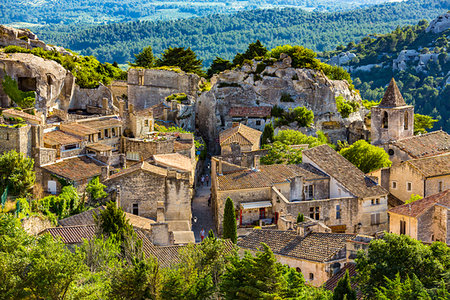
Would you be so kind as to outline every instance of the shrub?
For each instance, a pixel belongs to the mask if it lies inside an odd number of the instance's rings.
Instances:
[[[282,93],[280,100],[280,102],[294,102],[294,100],[290,94],[286,93]]]
[[[187,95],[184,93],[175,93],[177,94],[173,94],[167,97],[166,96],[166,101],[172,101],[174,100],[178,102],[179,103],[188,99]]]
[[[32,91],[26,92],[21,91],[18,87],[18,83],[11,77],[6,74],[2,82],[3,90],[8,96],[12,101],[22,108],[30,108],[34,107],[35,103],[35,92]]]
[[[359,109],[360,105],[358,102],[350,101],[349,101],[345,99],[340,95],[341,96],[336,97],[336,104],[338,112],[340,113],[343,118],[347,118],[350,114],[355,112]]]

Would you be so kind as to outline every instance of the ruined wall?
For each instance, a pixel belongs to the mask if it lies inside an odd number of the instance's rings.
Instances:
[[[140,159],[145,160],[151,158],[152,155],[158,154],[173,153],[174,151],[174,141],[173,139],[157,141],[150,141],[143,139],[137,139],[122,137],[122,145],[121,152],[126,154],[131,153],[139,153]]]
[[[68,108],[72,110],[86,110],[90,113],[97,114],[113,114],[119,110],[113,106],[113,94],[111,90],[107,87],[102,84],[100,84],[98,88],[92,89],[81,88],[78,86],[75,87],[73,97]]]
[[[32,133],[31,126],[27,126],[16,128],[0,126],[0,153],[7,152],[11,150],[15,150],[24,154],[28,156],[28,157],[32,157]]]
[[[190,221],[192,217],[191,206],[191,202],[193,194],[193,190],[189,178],[189,173],[180,174],[180,173],[169,171],[166,183],[166,191],[165,214],[165,220],[168,221],[182,220],[186,220]]]
[[[199,76],[194,74],[189,74],[182,72],[179,73],[174,71],[150,69],[135,69],[131,68],[128,72],[128,97],[129,103],[134,105],[135,109],[147,108],[160,103],[168,96],[175,93],[184,93],[197,99],[198,86],[201,80]]]

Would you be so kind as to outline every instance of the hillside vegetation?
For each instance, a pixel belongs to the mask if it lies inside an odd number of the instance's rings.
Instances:
[[[450,132],[450,58],[448,54],[450,34],[450,29],[439,33],[427,32],[428,22],[422,21],[416,25],[399,27],[389,34],[365,37],[359,44],[350,44],[345,47],[341,46],[335,51],[324,54],[324,58],[341,54],[343,51],[355,54],[357,56],[345,63],[340,65],[349,70],[356,88],[360,90],[362,98],[378,102],[383,96],[390,78],[395,78],[406,102],[415,106],[415,111],[421,114],[429,115],[438,120],[433,129],[441,128]]]
[[[335,13],[308,12],[292,8],[265,10],[244,11],[233,15],[214,15],[201,18],[162,22],[153,22],[147,21],[113,24],[83,29],[73,26],[34,29],[41,39],[72,49],[86,55],[94,55],[101,61],[124,63],[133,59],[134,54],[138,53],[145,47],[150,45],[155,53],[160,53],[168,47],[191,47],[204,62],[207,67],[217,55],[229,59],[237,52],[242,52],[249,43],[259,39],[269,48],[285,44],[297,44],[318,51],[331,50],[337,45],[359,40],[370,33],[386,33],[398,26],[415,23],[424,18],[430,19],[450,9],[448,0],[411,0],[406,2],[384,4],[364,9]]]

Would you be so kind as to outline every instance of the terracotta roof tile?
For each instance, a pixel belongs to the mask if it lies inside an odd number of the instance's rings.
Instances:
[[[365,174],[337,152],[327,145],[323,145],[305,150],[301,153],[307,157],[317,165],[319,169],[334,178],[354,195],[359,198],[374,197],[389,194],[386,190],[368,177]]]
[[[83,124],[72,122],[74,123],[62,124],[60,126],[60,130],[69,133],[77,135],[81,137],[84,137],[89,135],[98,133],[100,131],[84,125],[81,125]]]
[[[44,133],[44,143],[51,146],[55,146],[72,144],[81,143],[82,139],[81,138],[64,132],[59,130],[55,130],[50,132]]]
[[[122,126],[122,122],[116,118],[106,118],[104,119],[94,120],[82,121],[78,121],[78,123],[91,128],[98,130],[106,129],[112,127],[117,127]]]
[[[262,134],[262,132],[249,127],[243,124],[239,124],[239,125],[232,127],[221,132],[219,136],[220,145],[227,144],[231,143],[236,141],[241,143],[253,145],[259,143],[260,138]]]
[[[101,152],[104,151],[109,151],[115,149],[111,146],[106,144],[98,143],[94,143],[96,144],[93,144],[86,146],[86,148],[91,149],[95,151]]]
[[[39,234],[49,233],[53,238],[61,238],[62,242],[66,244],[78,244],[83,242],[83,240],[88,240],[92,239],[95,235],[96,227],[95,225],[79,225],[75,226],[57,227],[51,228],[47,228]]]
[[[110,176],[106,181],[120,177],[121,177],[136,171],[143,170],[161,176],[167,176],[167,170],[163,168],[153,165],[149,164],[149,163],[145,161],[143,162],[137,163],[133,165],[132,166],[122,170],[121,171]]]
[[[446,190],[446,191],[426,197],[408,204],[405,204],[389,209],[388,213],[393,213],[407,216],[416,217],[423,213],[433,206],[438,203],[448,206],[450,206],[450,190]]]
[[[161,165],[165,167],[169,167],[180,170],[190,172],[192,171],[192,164],[191,159],[185,156],[178,153],[170,153],[168,154],[163,154],[153,155],[153,159],[157,165]]]
[[[23,111],[18,110],[14,109],[7,109],[2,111],[2,113],[4,117],[19,117],[29,122],[34,124],[38,124],[42,123],[42,120],[38,116],[29,114]]]
[[[450,135],[443,131],[440,130],[421,135],[418,135],[396,141],[392,143],[394,145],[406,152],[413,158],[417,158],[426,157],[437,155],[448,152],[450,152]]]
[[[406,163],[410,164],[420,172],[426,177],[430,177],[446,175],[450,175],[450,153],[446,153],[441,155],[423,158],[417,159],[408,160]]]
[[[247,107],[243,106],[245,107],[232,107],[229,112],[229,116],[234,117],[248,117],[261,118],[270,117],[272,108],[270,106],[252,107]]]
[[[297,235],[296,232],[288,231],[265,229],[255,229],[248,235],[239,240],[237,246],[248,249],[257,250],[261,250],[261,243],[266,243],[275,254],[293,257],[295,258],[320,262],[325,262],[330,260],[336,254],[346,246],[346,241],[356,238],[356,234],[324,233],[311,233],[304,237]]]
[[[394,79],[393,77],[386,91],[382,100],[379,105],[381,107],[395,107],[406,106],[406,104],[402,96]]]
[[[218,176],[218,190],[229,190],[246,189],[266,187],[272,187],[274,184],[286,182],[290,179],[299,176],[304,176],[306,180],[311,179],[327,178],[329,177],[309,164],[301,164],[297,165],[263,165],[257,170],[252,170],[248,169]]]
[[[51,173],[64,178],[75,181],[92,178],[92,177],[99,176],[101,173],[102,164],[86,156],[80,156],[82,157],[77,157],[63,160],[63,161],[42,167],[44,169]]]

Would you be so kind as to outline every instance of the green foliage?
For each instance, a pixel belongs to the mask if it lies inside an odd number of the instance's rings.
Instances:
[[[15,46],[8,46],[4,48],[4,53],[30,53],[36,56],[55,61],[60,64],[66,69],[72,72],[76,79],[76,83],[83,88],[97,88],[100,82],[107,85],[114,79],[126,79],[127,73],[109,63],[100,63],[97,59],[92,56],[68,55],[63,55],[56,51],[47,51],[40,48],[35,48],[31,50]]]
[[[378,290],[378,288],[375,289],[376,293],[376,298],[382,300],[401,300],[405,299],[412,300],[420,299],[423,300],[427,299],[431,300],[432,299],[429,294],[425,290],[423,285],[414,273],[411,280],[408,274],[403,282],[398,272],[393,280],[386,277],[386,286],[381,286]]]
[[[109,194],[103,190],[107,187],[101,183],[98,176],[96,176],[89,182],[86,188],[86,192],[87,192],[92,202],[96,202],[101,199],[106,197]]]
[[[286,93],[282,93],[280,100],[280,102],[294,102],[294,100],[290,94]]]
[[[7,75],[6,74],[2,82],[3,90],[8,96],[12,101],[22,108],[30,108],[34,107],[35,103],[35,92],[31,91],[29,92],[25,92],[21,91],[18,87],[18,83],[14,79]]]
[[[186,101],[188,98],[186,94],[184,93],[177,93],[170,95],[165,98],[165,100],[169,102],[174,100],[178,102],[178,103],[182,103],[182,101]]]
[[[232,199],[228,197],[225,204],[223,222],[223,238],[225,239],[229,239],[234,243],[236,243],[237,239],[237,228],[235,210],[234,205]]]
[[[359,140],[347,148],[341,149],[339,152],[342,156],[348,160],[363,172],[368,173],[375,170],[386,167],[390,167],[392,163],[389,159],[389,155],[381,148],[374,146],[363,140]]]
[[[429,246],[406,235],[398,235],[389,233],[385,233],[384,238],[371,241],[367,253],[362,251],[358,253],[357,264],[357,281],[364,295],[371,297],[376,294],[376,288],[386,287],[386,278],[393,280],[398,273],[402,281],[408,277],[414,279],[414,275],[427,289],[439,287],[445,273],[450,267],[450,249],[444,243],[436,242]]]
[[[274,117],[278,118],[282,117],[284,113],[284,109],[280,107],[277,105],[276,105],[272,107],[271,112],[271,116]]]
[[[299,131],[288,129],[286,130],[280,130],[275,137],[275,141],[287,145],[298,145],[307,144],[310,148],[324,144],[326,144],[328,141],[327,137],[321,131],[317,131],[317,137],[308,136]]]
[[[274,142],[274,129],[272,124],[271,122],[267,124],[266,124],[263,131],[261,141],[261,145],[263,146]]]
[[[212,87],[210,82],[208,81],[204,81],[206,82],[201,83],[199,89],[200,92],[203,92],[211,90],[211,86]]]
[[[121,208],[117,206],[115,202],[110,201],[106,205],[106,209],[100,211],[98,215],[94,213],[94,221],[98,228],[100,235],[107,237],[113,236],[121,243],[131,236],[134,236],[133,228],[126,217],[125,214]]]
[[[418,114],[414,114],[414,133],[415,135],[427,133],[427,129],[431,129],[438,120],[434,119],[430,116]]]
[[[161,125],[155,124],[155,130],[161,132],[170,132],[187,133],[193,133],[188,131],[187,131],[182,128],[173,126],[169,127],[166,127]]]
[[[345,99],[340,95],[341,96],[336,97],[336,104],[338,112],[340,113],[343,118],[348,118],[350,114],[355,112],[359,109],[360,105],[358,102],[349,101]]]
[[[306,107],[297,107],[293,109],[291,108],[286,112],[281,107],[275,106],[272,110],[272,114],[276,114],[278,117],[275,118],[275,124],[277,128],[284,125],[288,125],[294,122],[297,122],[297,126],[302,127],[310,127],[313,123],[314,119],[314,115],[312,110],[307,109]]]
[[[282,164],[298,164],[302,162],[302,157],[301,150],[298,150],[291,147],[276,140],[273,144],[265,146],[265,149],[268,149],[268,154],[261,158],[260,160],[263,165]]]
[[[176,66],[185,72],[189,73],[193,73],[201,76],[205,76],[205,75],[202,69],[202,60],[198,59],[194,51],[189,48],[186,49],[181,47],[174,48],[170,47],[164,51],[161,56],[156,62],[156,65],[160,67],[163,66]]]
[[[297,219],[297,223],[302,223],[304,220],[304,215],[300,213],[298,213]]]
[[[372,107],[378,106],[381,101],[374,101],[364,100],[362,101],[364,108],[365,108],[369,110],[370,111]]]
[[[153,52],[151,46],[148,46],[143,49],[139,54],[134,54],[135,58],[134,63],[129,64],[133,67],[137,67],[146,68],[148,69],[153,67],[154,63],[154,59]]]
[[[267,50],[262,43],[258,40],[257,41],[248,45],[247,50],[243,53],[237,53],[234,58],[233,61],[233,66],[238,66],[243,65],[246,61],[250,61],[256,58],[263,57],[267,54]]]
[[[347,269],[344,276],[338,282],[333,292],[333,300],[355,300],[357,299],[356,295],[356,291],[351,287],[350,277]]]
[[[407,204],[414,202],[423,198],[423,197],[417,194],[412,194],[410,198],[411,199],[409,199],[404,203]]]
[[[63,187],[60,194],[56,196],[51,195],[43,198],[33,203],[37,210],[48,216],[55,221],[58,219],[62,219],[74,214],[84,211],[84,204],[80,202],[80,198],[76,190],[73,186],[69,185]]]
[[[211,66],[210,67],[207,72],[208,79],[209,78],[210,78],[215,74],[221,73],[222,72],[226,70],[228,70],[232,68],[232,63],[228,60],[218,57],[216,57],[212,62]]]
[[[34,160],[25,156],[23,153],[19,153],[14,150],[10,150],[9,152],[3,153],[0,157],[0,186],[2,194],[8,185],[8,194],[23,197],[30,193],[34,185],[36,177],[34,170]]]

